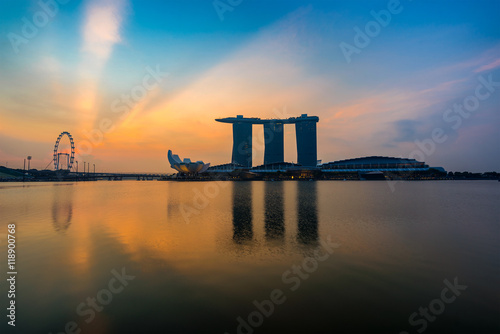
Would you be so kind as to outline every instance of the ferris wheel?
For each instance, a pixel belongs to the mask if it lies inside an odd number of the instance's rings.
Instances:
[[[54,168],[55,170],[59,170],[62,155],[63,156],[67,159],[67,170],[71,170],[74,160],[75,151],[75,147],[73,139],[70,133],[65,131],[60,134],[57,139],[54,147],[53,160],[54,164]],[[71,146],[71,154],[58,152],[59,144],[61,140],[64,135],[66,135],[69,139]]]

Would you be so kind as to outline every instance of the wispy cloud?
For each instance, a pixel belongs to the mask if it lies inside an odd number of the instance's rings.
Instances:
[[[110,56],[114,44],[118,43],[122,41],[120,30],[125,12],[126,4],[126,0],[113,0],[99,1],[95,0],[90,2],[87,8],[85,20],[83,28],[83,34],[84,40],[83,51],[88,52],[95,57],[103,61],[107,60]]]
[[[123,41],[121,34],[121,29],[128,4],[127,0],[106,0],[102,1],[92,0],[87,4],[82,29],[83,44],[81,48],[82,53],[79,73],[81,81],[81,87],[79,96],[75,102],[80,111],[82,124],[91,127],[95,117],[99,113],[96,109],[97,103],[97,89],[103,68],[108,60],[111,56],[114,45]]]
[[[488,64],[482,66],[475,70],[474,72],[478,73],[481,72],[494,69],[495,68],[500,67],[500,58],[499,58],[494,61]]]

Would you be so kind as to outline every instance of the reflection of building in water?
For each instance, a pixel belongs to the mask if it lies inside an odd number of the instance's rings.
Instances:
[[[299,244],[309,246],[317,246],[319,240],[317,202],[317,182],[301,181],[294,183],[297,187],[296,203],[297,209],[297,233],[296,237]],[[285,216],[285,182],[266,182],[262,183],[264,188],[264,236],[266,241],[271,242],[285,242],[286,223]],[[253,228],[252,185],[252,181],[238,181],[232,182],[233,200],[233,241],[237,244],[244,244],[255,239]],[[257,213],[257,218],[260,214],[261,213]]]
[[[284,205],[284,189],[283,182],[265,182],[265,235],[267,240],[284,240],[285,228]]]
[[[318,224],[317,201],[317,182],[298,181],[297,184],[297,195],[298,217],[298,231],[297,238],[300,243],[310,245],[318,242]]]
[[[243,181],[241,182],[233,182],[233,240],[237,243],[241,243],[248,240],[252,240],[253,236],[252,221],[252,199],[251,190],[252,183],[248,181]]]
[[[71,223],[72,215],[73,187],[72,185],[54,185],[54,197],[52,211],[53,224],[55,231],[60,232],[65,232],[69,227]]]

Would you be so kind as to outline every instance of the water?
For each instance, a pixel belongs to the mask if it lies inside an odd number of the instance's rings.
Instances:
[[[104,181],[81,183],[0,183],[0,234],[7,233],[7,224],[15,222],[17,246],[16,329],[12,330],[2,314],[4,332],[27,333],[74,332],[89,333],[357,333],[414,333],[425,328],[425,333],[500,333],[500,227],[500,183],[492,181],[397,182],[394,193],[386,182],[334,182],[330,181],[294,182],[202,182]],[[449,303],[439,302],[447,279],[451,285],[455,280],[468,287],[454,295],[450,290],[444,293]],[[410,325],[409,316],[430,304],[437,313],[428,320],[418,314]],[[7,301],[5,280],[1,287],[2,300]],[[6,243],[4,234],[1,254],[6,257]],[[116,280],[123,270],[128,277]],[[92,298],[97,298],[94,310],[91,305]],[[260,312],[254,302],[265,307]],[[239,316],[247,323],[241,326]],[[321,260],[311,260],[316,254]]]

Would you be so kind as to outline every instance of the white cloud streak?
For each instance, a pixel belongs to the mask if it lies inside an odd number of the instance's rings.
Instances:
[[[114,45],[122,41],[120,31],[126,6],[125,0],[114,0],[100,1],[94,0],[88,5],[83,30],[84,43],[83,47],[83,51],[87,52],[98,59],[105,61],[110,57]]]

